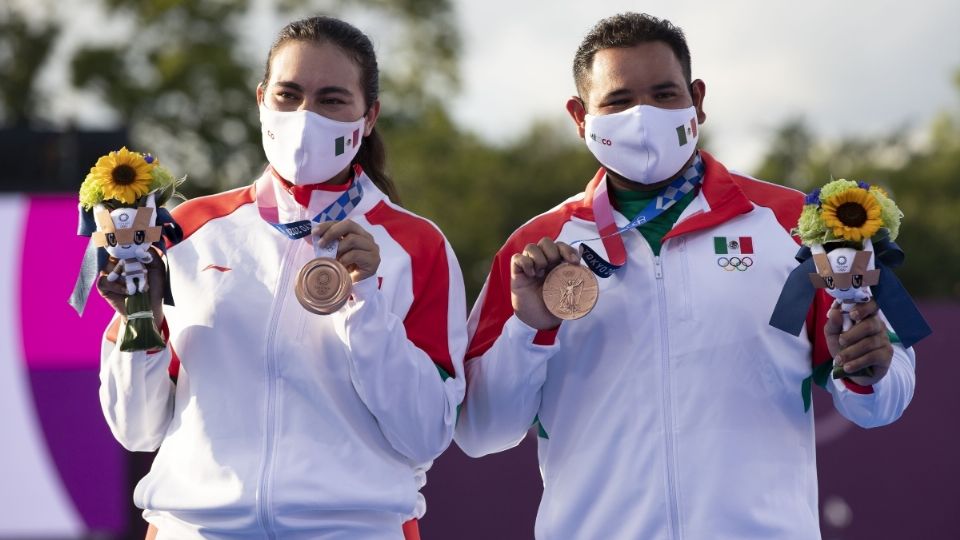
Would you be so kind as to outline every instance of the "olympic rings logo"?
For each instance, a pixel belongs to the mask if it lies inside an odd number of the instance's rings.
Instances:
[[[754,261],[751,257],[719,257],[717,260],[717,264],[726,271],[733,271],[735,270],[743,272],[753,265]]]

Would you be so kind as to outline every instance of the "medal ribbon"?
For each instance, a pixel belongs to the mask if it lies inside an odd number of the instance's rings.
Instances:
[[[274,186],[270,185],[271,175],[264,175],[257,186],[256,200],[260,215],[267,223],[292,240],[300,239],[310,235],[314,223],[343,220],[361,201],[363,194],[359,175],[355,173],[353,184],[333,202],[310,220],[301,220],[288,223],[280,223]],[[315,237],[310,239],[317,257],[336,257],[338,242],[333,242],[323,248],[319,246]]]
[[[594,193],[592,204],[595,221],[600,237],[573,241],[571,245],[580,243],[581,258],[595,274],[603,278],[608,278],[626,263],[626,250],[620,235],[624,232],[644,224],[658,217],[695,188],[701,182],[705,169],[701,157],[697,154],[692,165],[679,177],[672,182],[653,200],[627,224],[617,228],[608,191],[606,178],[600,182]],[[593,240],[601,240],[610,261],[600,256],[597,252],[584,243]]]

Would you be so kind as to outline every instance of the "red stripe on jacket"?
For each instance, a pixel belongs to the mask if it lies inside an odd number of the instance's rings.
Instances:
[[[451,376],[455,375],[448,339],[449,297],[450,280],[445,240],[439,231],[427,220],[396,209],[382,201],[365,215],[370,224],[382,226],[410,257],[412,268],[412,285],[413,301],[403,321],[408,339],[431,357],[434,363],[446,371]]]
[[[477,327],[469,343],[466,358],[470,359],[480,356],[490,348],[499,336],[505,323],[514,313],[511,301],[510,285],[512,256],[522,251],[527,244],[536,243],[544,237],[556,239],[565,223],[575,214],[579,214],[584,207],[585,201],[581,200],[567,203],[555,210],[535,218],[514,232],[495,256],[487,282],[484,295],[480,299],[481,309]],[[542,345],[552,344],[556,337],[557,329],[539,331],[535,338],[534,343]]]
[[[212,195],[195,198],[178,205],[172,212],[173,217],[183,230],[185,240],[208,222],[214,219],[226,216],[232,213],[241,206],[255,202],[256,197],[255,184]]]

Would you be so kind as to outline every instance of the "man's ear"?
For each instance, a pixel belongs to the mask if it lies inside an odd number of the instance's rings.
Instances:
[[[585,120],[586,110],[585,105],[581,98],[577,96],[571,96],[566,103],[566,109],[576,126],[578,135],[582,140],[585,136]]]
[[[706,114],[703,108],[703,104],[706,92],[705,82],[700,79],[696,79],[691,83],[690,90],[694,106],[696,110],[699,124],[705,123],[706,119]]]

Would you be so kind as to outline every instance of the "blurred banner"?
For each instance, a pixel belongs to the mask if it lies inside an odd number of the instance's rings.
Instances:
[[[106,304],[94,297],[82,319],[66,304],[88,239],[76,236],[76,196],[0,195],[0,430],[6,442],[0,449],[0,538],[74,538],[93,535],[118,536],[126,531],[131,493],[127,478],[128,456],[112,437],[99,410],[97,391],[100,336],[111,314]]]

